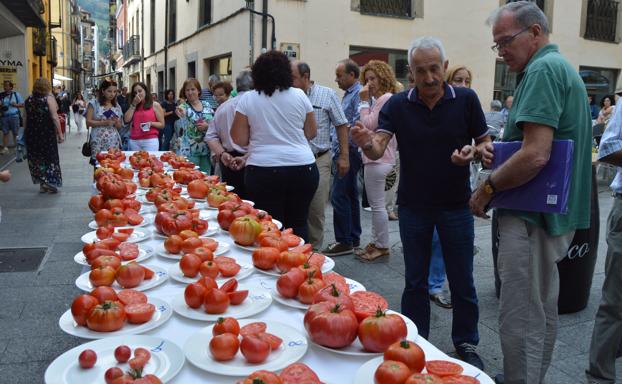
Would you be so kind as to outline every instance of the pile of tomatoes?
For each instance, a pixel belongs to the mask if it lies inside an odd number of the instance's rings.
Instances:
[[[197,309],[203,306],[206,313],[211,314],[222,314],[228,309],[229,305],[240,305],[248,296],[248,290],[237,290],[238,286],[238,281],[234,278],[228,280],[219,287],[215,280],[210,277],[204,276],[196,282],[187,285],[184,292],[184,299],[186,303],[190,308]]]
[[[150,269],[135,262],[121,265],[120,260],[113,256],[99,256],[91,265],[91,270],[89,274],[89,280],[94,287],[106,286],[110,287],[115,281],[123,288],[134,288],[138,286],[145,280],[149,280],[153,278],[154,272]]]
[[[102,161],[107,160],[113,160],[119,162],[123,162],[126,158],[126,157],[125,153],[118,148],[110,147],[107,152],[100,152],[96,154],[96,158],[98,162],[102,163]]]
[[[209,351],[215,361],[229,361],[233,359],[239,351],[240,351],[248,363],[255,364],[263,363],[268,357],[271,352],[279,349],[282,343],[282,339],[277,336],[267,332],[267,325],[263,322],[256,322],[250,323],[240,328],[239,324],[236,319],[230,317],[225,318],[221,318],[217,321],[212,330],[213,336],[209,344]],[[239,337],[242,337],[241,342]]]
[[[267,384],[298,384],[302,383],[309,384],[321,384],[322,382],[314,371],[306,365],[302,363],[293,363],[286,367],[278,374],[270,371],[264,370],[253,372],[237,384],[254,384],[259,382]]]
[[[121,364],[128,363],[130,368],[126,373],[119,367],[113,367],[109,368],[105,371],[104,378],[106,384],[162,384],[162,381],[156,376],[152,374],[143,375],[144,368],[148,363],[151,358],[151,353],[146,348],[140,347],[134,349],[134,358],[131,358],[132,354],[131,348],[126,345],[121,345],[114,349],[114,355],[117,362]],[[79,356],[79,365],[84,369],[90,369],[96,364],[97,358],[96,352],[90,349],[85,349]]]
[[[166,251],[172,254],[189,253],[195,253],[204,254],[206,249],[213,253],[218,247],[218,241],[212,238],[200,237],[197,232],[190,230],[182,230],[179,234],[175,234],[167,237],[164,242],[164,247]]]
[[[127,236],[127,233],[117,232],[113,232],[114,236],[90,243],[84,245],[82,250],[88,264],[93,265],[94,261],[103,256],[112,257],[118,259],[119,264],[123,261],[128,261],[136,259],[140,252],[138,247],[135,243],[121,242],[119,235],[123,234]]]
[[[140,186],[144,188],[162,187],[163,188],[173,188],[175,184],[173,178],[162,171],[158,172],[155,171],[149,167],[146,167],[141,169],[138,173],[138,181]]]
[[[96,288],[89,294],[84,294],[76,297],[72,303],[71,308],[72,317],[78,325],[85,326],[94,331],[101,332],[109,332],[116,331],[122,328],[126,320],[132,324],[142,324],[147,322],[152,318],[155,311],[155,306],[147,302],[147,298],[145,294],[132,290],[125,290],[121,291],[117,294],[113,288],[102,286]]]
[[[138,151],[129,156],[129,161],[133,169],[138,170],[148,167],[152,169],[156,172],[162,172],[164,167],[163,168],[163,163],[154,156],[145,151]]]

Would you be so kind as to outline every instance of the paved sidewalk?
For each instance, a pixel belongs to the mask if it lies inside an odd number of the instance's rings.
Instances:
[[[81,292],[73,285],[82,268],[72,260],[81,247],[80,236],[89,230],[87,224],[93,218],[86,204],[90,194],[90,180],[92,169],[80,152],[86,134],[77,135],[74,131],[61,146],[61,162],[64,184],[59,195],[39,194],[37,185],[32,185],[26,163],[13,163],[9,166],[14,176],[9,183],[0,185],[0,205],[2,209],[2,219],[0,223],[0,248],[41,246],[49,249],[37,272],[0,273],[0,383],[41,383],[44,372],[53,359],[65,351],[81,343],[81,339],[64,334],[58,326],[58,319],[69,307],[73,298]],[[582,383],[594,318],[600,296],[605,251],[604,230],[612,200],[604,184],[600,186],[601,229],[598,262],[588,307],[579,313],[561,316],[559,334],[552,365],[547,377],[550,384]],[[498,302],[495,298],[490,236],[490,222],[477,219],[476,224],[476,244],[480,250],[475,259],[475,277],[480,303],[480,327],[481,341],[479,350],[486,364],[486,371],[492,376],[501,371],[502,362],[498,336],[497,315]],[[397,222],[390,222],[391,256],[385,261],[374,264],[362,264],[349,255],[335,258],[337,271],[362,283],[369,289],[383,294],[389,301],[391,308],[398,309],[403,285],[403,263]],[[454,352],[450,339],[451,311],[432,305],[432,328],[430,341],[448,353]],[[363,212],[362,219],[364,230],[363,245],[369,241],[371,217],[370,212]],[[327,213],[326,243],[333,240],[332,210],[329,206]],[[618,365],[618,374],[622,379],[622,361]]]

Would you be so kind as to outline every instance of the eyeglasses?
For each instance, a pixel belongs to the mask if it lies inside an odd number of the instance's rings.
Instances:
[[[495,44],[495,45],[491,46],[492,51],[496,53],[497,53],[502,49],[506,48],[509,44],[511,44],[516,37],[525,32],[529,30],[532,26],[529,26],[509,37],[503,39]]]

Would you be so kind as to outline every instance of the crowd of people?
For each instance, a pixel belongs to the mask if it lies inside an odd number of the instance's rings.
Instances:
[[[488,218],[489,205],[495,194],[527,184],[548,164],[553,140],[570,139],[575,143],[567,215],[498,209],[499,244],[498,267],[501,283],[499,325],[504,371],[494,379],[498,383],[543,383],[555,346],[559,279],[556,263],[565,256],[576,230],[589,228],[592,119],[608,125],[600,146],[599,159],[622,167],[622,110],[614,108],[615,99],[605,98],[596,117],[580,76],[549,39],[548,18],[533,2],[519,1],[500,6],[490,17],[494,50],[519,77],[515,93],[504,100],[493,100],[486,114],[471,86],[474,74],[463,65],[451,67],[441,40],[429,36],[416,39],[408,50],[409,84],[401,85],[388,63],[374,59],[361,66],[349,58],[335,64],[335,81],[344,94],[340,100],[333,88],[313,82],[309,65],[275,50],[261,54],[251,67],[238,74],[234,85],[212,74],[205,89],[195,78],[185,80],[176,101],[174,90],[166,90],[160,103],[142,81],[120,90],[113,80],[103,80],[91,101],[76,95],[71,108],[79,128],[84,114],[93,155],[111,147],[153,151],[170,149],[194,162],[205,173],[217,173],[243,197],[252,200],[324,254],[334,256],[352,254],[365,263],[390,256],[388,225],[391,196],[386,196],[390,179],[397,184],[397,211],[405,268],[405,282],[400,311],[414,321],[422,338],[430,336],[430,302],[453,310],[452,340],[459,358],[481,369],[485,368],[477,352],[479,309],[473,276],[474,244],[474,216]],[[26,110],[25,139],[32,178],[42,192],[55,193],[62,184],[57,144],[64,140],[55,98],[50,94],[50,82],[40,78],[25,102],[18,93],[8,95],[13,85],[6,82],[3,97],[9,105],[2,118],[5,141],[19,117],[10,112],[24,105]],[[614,383],[615,359],[622,340],[622,281],[618,222],[622,217],[622,172],[614,179],[615,202],[609,220],[605,285],[593,335],[587,377],[588,383]],[[493,140],[522,141],[520,149],[481,183],[473,183],[474,161],[490,168],[494,155]],[[361,248],[361,196],[358,176],[364,174],[363,186],[371,211],[371,241]],[[325,208],[331,201],[335,242],[325,245]],[[449,284],[449,297],[442,292],[445,278]]]

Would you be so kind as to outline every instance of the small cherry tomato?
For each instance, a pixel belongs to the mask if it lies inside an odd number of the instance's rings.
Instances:
[[[95,364],[97,360],[97,355],[94,351],[90,349],[86,349],[80,353],[78,360],[79,360],[79,364],[81,368],[86,369],[92,368]]]

